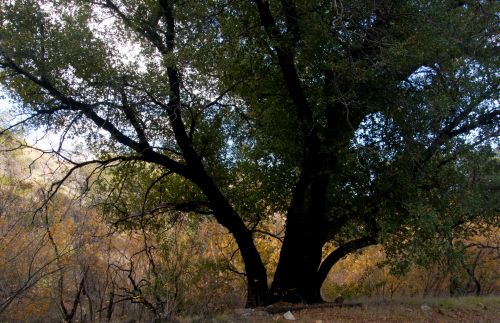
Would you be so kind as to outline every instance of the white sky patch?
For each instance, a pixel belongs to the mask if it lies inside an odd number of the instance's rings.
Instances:
[[[27,127],[21,124],[11,130],[16,131],[20,131],[22,137],[28,145],[32,145],[47,151],[58,150],[67,154],[73,154],[81,149],[85,144],[84,140],[77,137],[65,139],[62,145],[60,143],[63,132],[62,131],[55,133],[56,132],[47,131],[43,128],[37,128]],[[16,106],[17,103],[8,95],[4,88],[0,87],[0,127],[3,129],[19,122],[26,118],[26,115],[20,115]]]
[[[121,63],[125,65],[136,67],[138,72],[145,73],[147,70],[146,62],[151,58],[146,59],[143,53],[144,49],[141,47],[140,43],[118,32],[116,27],[118,23],[116,18],[104,10],[98,7],[92,9],[93,13],[92,18],[88,25],[95,37],[110,45],[109,47],[116,51],[117,59]],[[157,58],[158,63],[161,61],[159,55]]]

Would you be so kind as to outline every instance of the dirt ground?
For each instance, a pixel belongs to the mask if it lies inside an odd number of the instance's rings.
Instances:
[[[324,323],[329,322],[455,322],[465,322],[469,323],[476,322],[500,322],[500,296],[480,297],[446,298],[434,299],[413,299],[385,301],[381,300],[367,300],[342,304],[324,304],[319,307],[315,306],[295,306],[288,304],[281,304],[279,308],[239,309],[213,317],[208,322],[260,323],[265,322],[295,322],[285,318],[284,311],[290,310],[296,322]]]

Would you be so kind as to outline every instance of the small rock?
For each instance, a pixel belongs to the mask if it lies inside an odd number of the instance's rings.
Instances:
[[[282,315],[284,316],[283,317],[288,320],[295,320],[295,318],[293,314],[289,311],[288,311]]]
[[[323,320],[315,320],[314,323],[323,323]]]
[[[431,309],[431,307],[425,304],[421,306],[421,310],[426,311],[432,310]]]
[[[264,317],[269,315],[266,311],[260,310],[254,310],[252,314],[254,315],[252,316],[259,316],[263,317],[264,315]]]
[[[235,314],[242,316],[248,316],[252,314],[253,310],[254,309],[242,308],[240,309],[236,309],[234,310]]]

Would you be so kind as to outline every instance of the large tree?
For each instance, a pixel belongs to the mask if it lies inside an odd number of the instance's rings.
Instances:
[[[164,209],[212,215],[233,235],[243,259],[248,287],[247,306],[255,306],[280,300],[314,302],[321,301],[320,288],[332,266],[345,255],[372,244],[385,243],[390,256],[415,256],[448,244],[455,231],[479,217],[486,222],[495,211],[495,196],[491,194],[491,145],[498,137],[498,3],[494,1],[464,1],[254,0],[186,1],[170,0],[5,0],[0,3],[0,81],[11,96],[18,101],[22,119],[16,118],[15,122],[48,129],[64,138],[82,136],[92,151],[90,160],[74,162],[76,168],[95,163],[100,167],[125,160],[148,170],[144,176],[154,177],[142,192],[139,184],[130,194],[144,197],[143,206],[120,211],[127,212]],[[258,224],[276,214],[286,215],[286,228],[278,265],[270,287],[266,270],[253,239]],[[336,246],[330,254],[322,254],[326,243]],[[135,170],[130,165],[118,175]]]

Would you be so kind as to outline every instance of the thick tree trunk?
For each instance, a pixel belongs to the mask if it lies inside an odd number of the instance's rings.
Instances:
[[[307,175],[310,170],[306,168],[297,185],[288,214],[285,237],[282,248],[278,265],[270,292],[269,302],[273,303],[281,300],[291,302],[317,303],[323,301],[320,292],[321,287],[332,267],[344,256],[354,251],[375,243],[375,239],[370,236],[364,237],[350,241],[340,246],[331,253],[322,261],[322,250],[328,234],[327,228],[332,227],[325,215],[327,188],[329,177],[328,172],[310,172],[315,175]]]
[[[283,301],[295,303],[301,302],[308,303],[317,303],[323,301],[316,284],[317,269],[321,260],[322,245],[317,240],[312,238],[313,232],[288,234],[284,241],[280,255],[280,260],[274,278],[270,293],[269,303],[273,303],[279,301]]]
[[[270,292],[270,297],[269,302],[273,303],[278,301],[312,303],[318,303],[323,301],[320,291],[323,284],[328,274],[334,265],[347,254],[376,243],[376,240],[371,237],[365,237],[353,240],[346,243],[337,248],[321,261],[323,243],[310,234],[295,234],[291,235],[293,239],[285,239],[280,257],[280,260]]]
[[[325,199],[329,176],[325,174],[311,176],[306,168],[299,180],[287,217],[286,231],[278,265],[270,292],[269,302],[275,302],[281,300],[289,302],[317,303],[322,301],[319,288],[316,283],[317,279],[317,273],[322,257],[322,250],[326,236]]]

